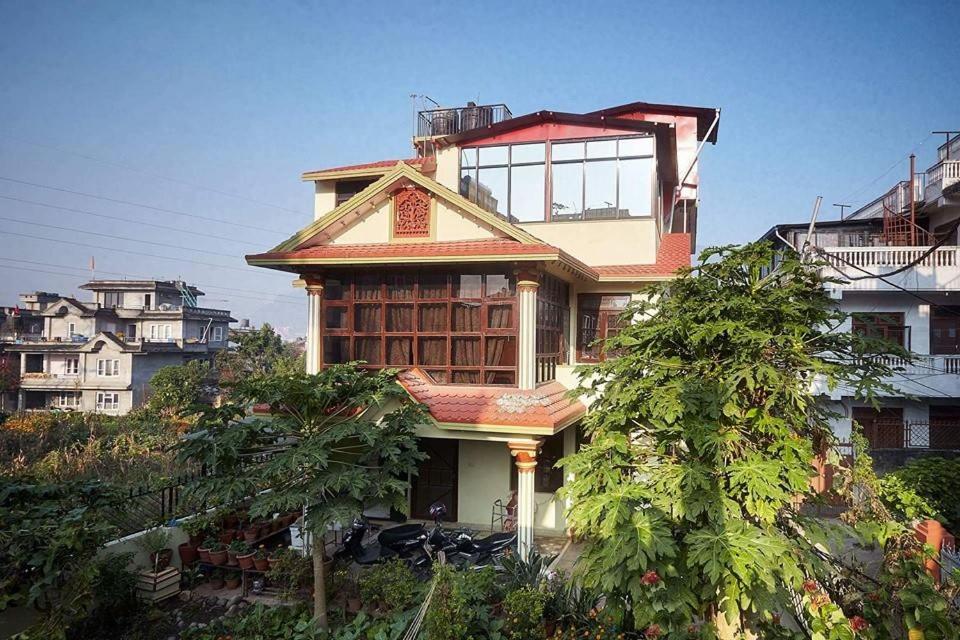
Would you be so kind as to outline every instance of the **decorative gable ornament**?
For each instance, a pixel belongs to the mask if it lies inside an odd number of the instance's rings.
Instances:
[[[394,237],[403,238],[430,237],[431,201],[430,195],[418,189],[412,188],[400,191],[394,197],[394,224],[393,233]]]

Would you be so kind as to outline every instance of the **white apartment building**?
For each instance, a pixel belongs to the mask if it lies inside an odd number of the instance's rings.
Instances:
[[[215,353],[227,347],[229,323],[235,322],[227,310],[197,307],[197,299],[203,292],[182,282],[163,281],[93,280],[79,287],[93,293],[93,300],[88,302],[44,292],[21,294],[20,301],[23,311],[30,314],[32,327],[41,330],[10,337],[2,346],[7,353],[19,357],[21,379],[16,406],[21,410],[58,409],[122,414],[142,404],[149,395],[149,382],[159,368],[195,360],[212,360]]]
[[[960,218],[960,136],[956,136],[938,148],[936,162],[924,172],[915,172],[910,180],[899,182],[884,194],[841,221],[819,222],[810,243],[820,249],[830,264],[824,274],[847,282],[828,286],[843,310],[852,315],[846,330],[886,337],[917,354],[913,362],[896,362],[898,371],[889,381],[898,391],[884,400],[879,411],[853,399],[848,390],[838,389],[828,393],[843,417],[834,427],[841,440],[848,440],[853,421],[859,423],[871,445],[872,454],[881,467],[896,466],[908,458],[923,454],[950,455],[960,450],[960,246],[957,229]],[[808,223],[775,226],[764,237],[776,244],[801,249],[807,240]]]

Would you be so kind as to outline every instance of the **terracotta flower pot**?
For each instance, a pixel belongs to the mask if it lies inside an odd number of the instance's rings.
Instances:
[[[197,548],[188,542],[179,544],[178,551],[181,562],[184,566],[190,565],[197,561],[198,557]]]
[[[273,557],[268,557],[267,560],[268,562],[268,566],[272,569],[280,560],[279,558]]]
[[[252,552],[245,555],[237,555],[236,558],[238,564],[241,569],[253,569],[255,565],[254,564],[254,553]]]
[[[209,563],[216,565],[222,565],[226,563],[227,559],[227,550],[222,550],[218,551],[209,551]]]
[[[233,566],[237,566],[237,552],[229,549],[227,551],[227,565]]]
[[[198,533],[189,536],[189,541],[192,546],[196,548],[200,546],[204,539],[204,535],[202,533]]]
[[[257,571],[269,571],[269,563],[267,558],[254,558],[254,565]]]
[[[197,551],[200,562],[210,562],[210,549],[199,547]]]
[[[241,578],[239,574],[225,578],[225,587],[228,589],[235,589],[239,587],[241,583]]]

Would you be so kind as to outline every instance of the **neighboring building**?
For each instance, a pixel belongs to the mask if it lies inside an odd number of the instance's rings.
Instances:
[[[455,520],[479,524],[490,522],[494,501],[507,502],[516,489],[521,548],[528,548],[534,527],[559,533],[565,529],[562,504],[554,496],[565,475],[552,464],[578,446],[577,426],[587,408],[566,394],[576,383],[573,367],[605,358],[594,342],[617,332],[616,319],[623,306],[652,282],[670,279],[678,268],[688,265],[695,240],[698,208],[698,155],[707,142],[716,143],[719,110],[639,102],[585,114],[542,111],[514,118],[504,104],[420,112],[415,157],[306,172],[302,179],[315,183],[315,221],[269,252],[248,256],[249,264],[295,273],[308,295],[307,370],[354,360],[402,369],[401,384],[430,410],[434,423],[421,427],[422,445],[429,455],[413,483],[410,508],[414,517],[426,517],[429,504],[443,500]]]
[[[841,440],[848,440],[853,420],[860,424],[879,464],[885,468],[899,464],[909,457],[933,453],[951,455],[960,449],[960,245],[956,228],[960,222],[960,135],[939,147],[937,161],[925,172],[915,174],[912,180],[899,182],[883,195],[841,221],[818,222],[811,244],[821,249],[831,264],[824,275],[848,280],[845,284],[830,285],[831,293],[852,317],[845,329],[888,338],[919,355],[914,363],[894,363],[901,370],[889,381],[898,388],[898,394],[884,399],[880,411],[854,399],[849,390],[837,389],[830,396],[844,417],[834,427]],[[777,244],[802,249],[807,240],[808,223],[779,225],[763,236]]]
[[[44,292],[22,294],[17,317],[26,330],[2,334],[2,350],[19,360],[20,382],[17,405],[20,410],[57,409],[122,414],[143,403],[148,395],[150,379],[159,368],[195,360],[210,360],[217,351],[226,348],[229,322],[234,322],[229,311],[197,307],[197,298],[202,292],[181,282],[158,281],[94,280],[79,287],[93,293],[93,300],[88,302]]]

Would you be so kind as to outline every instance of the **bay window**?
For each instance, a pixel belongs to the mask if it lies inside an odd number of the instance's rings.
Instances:
[[[651,135],[570,141],[566,140],[483,147],[467,147],[460,150],[460,193],[482,207],[514,222],[614,219],[648,216],[653,214],[654,180],[654,139]]]
[[[361,360],[369,367],[420,367],[438,384],[516,384],[517,346],[517,303],[514,276],[501,273],[454,273],[439,271],[399,271],[387,274],[355,272],[327,276],[324,289],[322,338],[323,361],[327,365]]]
[[[617,333],[621,325],[620,317],[630,300],[630,294],[581,294],[578,298],[577,356],[579,362],[599,362],[605,358],[603,342]]]

